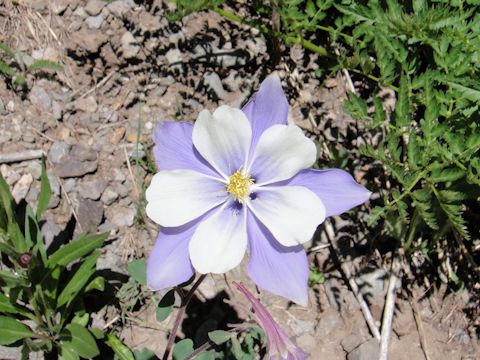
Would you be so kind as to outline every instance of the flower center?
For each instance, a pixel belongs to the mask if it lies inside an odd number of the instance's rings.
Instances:
[[[226,189],[238,202],[243,203],[247,198],[250,193],[250,187],[255,181],[251,178],[249,174],[245,173],[240,170],[238,170],[230,176],[228,186],[227,184]]]

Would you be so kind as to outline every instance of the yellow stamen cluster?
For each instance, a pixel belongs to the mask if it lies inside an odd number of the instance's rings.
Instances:
[[[254,179],[250,178],[250,176],[240,170],[238,170],[230,176],[228,185],[226,186],[226,190],[233,195],[238,202],[242,203],[247,199],[250,192],[250,188],[253,183],[254,185]]]

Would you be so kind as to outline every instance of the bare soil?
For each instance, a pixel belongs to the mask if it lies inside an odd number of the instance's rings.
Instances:
[[[353,173],[357,180],[373,190],[384,182],[377,168],[359,155],[357,147],[366,140],[361,125],[352,120],[340,107],[349,87],[344,73],[325,79],[315,77],[315,70],[321,67],[324,60],[300,48],[282,48],[279,65],[272,67],[266,40],[255,30],[231,22],[212,12],[193,14],[176,23],[168,23],[166,13],[171,5],[162,1],[144,2],[129,0],[116,0],[108,3],[100,0],[6,0],[0,3],[0,40],[18,52],[25,64],[41,58],[62,63],[64,72],[38,71],[26,74],[27,86],[15,89],[7,78],[0,76],[0,156],[42,149],[48,156],[48,169],[54,193],[42,230],[48,243],[67,228],[73,234],[90,229],[111,232],[98,267],[126,275],[126,264],[133,259],[145,258],[153,246],[158,228],[144,215],[142,191],[148,186],[152,174],[145,165],[152,144],[151,135],[154,126],[170,118],[194,121],[201,108],[215,109],[220,103],[240,107],[255,92],[266,74],[277,70],[291,105],[289,121],[298,125],[319,144],[320,167],[339,166]],[[311,287],[309,307],[300,307],[268,293],[261,293],[262,300],[290,336],[314,359],[374,359],[379,348],[369,331],[359,305],[340,266],[347,269],[361,288],[375,321],[380,325],[387,290],[392,251],[387,241],[381,251],[369,246],[376,234],[366,226],[369,204],[359,209],[331,220],[335,234],[332,248],[322,226],[308,248],[310,259],[325,274],[325,282]],[[479,346],[477,334],[478,320],[467,315],[476,312],[470,294],[465,290],[454,294],[415,278],[398,290],[389,353],[391,360],[435,359],[479,359]],[[245,305],[231,286],[232,279],[252,284],[241,267],[223,276],[207,276],[182,327],[182,332],[201,343],[206,332],[246,318]],[[129,293],[120,296],[120,306],[108,306],[95,314],[94,326],[117,330],[125,343],[134,348],[149,348],[161,356],[173,316],[160,323],[155,320],[155,304],[151,296],[135,302]],[[40,161],[33,159],[0,164],[0,171],[12,188],[17,201],[24,199],[34,204],[39,192]],[[362,79],[353,78],[353,85],[362,87]]]

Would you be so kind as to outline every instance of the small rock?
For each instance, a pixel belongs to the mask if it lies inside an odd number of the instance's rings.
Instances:
[[[70,135],[70,129],[65,126],[60,125],[60,126],[57,127],[56,134],[58,139],[62,141],[64,141],[68,139]]]
[[[55,119],[59,120],[61,119],[64,112],[64,110],[59,102],[55,101],[52,102],[51,110],[52,114]]]
[[[86,5],[85,8],[86,13],[92,16],[98,15],[106,4],[107,3],[103,0],[89,0]]]
[[[66,179],[63,184],[64,191],[68,193],[72,192],[76,187],[76,183],[77,183],[75,179],[71,178],[67,179]]]
[[[12,100],[11,100],[7,103],[6,108],[10,113],[16,112],[15,111],[15,102]]]
[[[181,62],[181,54],[182,54],[180,50],[176,48],[166,51],[168,52],[165,55],[165,57],[169,65],[173,65],[172,64]]]
[[[226,94],[225,90],[224,89],[220,78],[217,73],[213,72],[204,75],[204,79],[205,85],[206,85],[215,92],[220,99],[224,98]]]
[[[108,37],[104,34],[98,30],[83,28],[79,28],[81,29],[75,32],[71,36],[71,42],[69,42],[69,48],[74,51],[78,51],[77,45],[91,53],[97,53],[102,45],[108,41]]]
[[[80,19],[85,19],[87,16],[87,14],[84,7],[80,6],[78,6],[73,13],[76,16],[82,18]]]
[[[0,97],[0,115],[7,115],[8,113],[7,109],[6,109],[3,101]]]
[[[82,145],[81,144],[77,144],[76,146],[75,144],[71,150],[70,155],[77,160],[82,161],[93,161],[97,159],[97,154],[94,150],[90,149],[88,149]]]
[[[113,176],[112,180],[116,181],[117,182],[123,183],[126,179],[125,175],[124,174],[120,169],[116,168],[114,168],[113,171]]]
[[[387,272],[383,269],[375,269],[375,270],[363,273],[356,276],[355,281],[357,284],[362,295],[368,298],[379,296],[383,297],[385,293],[385,282],[388,278]]]
[[[126,128],[123,126],[113,130],[109,137],[109,142],[112,144],[118,144],[124,136],[126,131]]]
[[[121,45],[123,57],[127,59],[134,58],[136,57],[140,50],[140,46],[138,45],[137,41],[131,33],[127,31],[122,35],[121,40]]]
[[[296,339],[296,343],[298,347],[299,347],[306,352],[309,353],[314,349],[317,344],[317,339],[315,339],[315,337],[311,335],[306,333],[301,335]]]
[[[11,132],[6,130],[2,130],[1,132],[0,130],[0,144],[2,144],[6,143],[12,138],[12,134]]]
[[[99,29],[103,23],[104,19],[103,15],[100,14],[96,16],[91,16],[89,17],[85,20],[87,24],[90,29]]]
[[[42,225],[41,230],[42,234],[43,234],[46,247],[48,247],[56,236],[57,236],[61,233],[62,229],[60,226],[55,223],[51,221],[48,220]]]
[[[38,161],[32,161],[34,162],[29,162],[29,163],[26,168],[27,171],[32,175],[34,179],[40,179],[42,167],[40,162]]]
[[[118,183],[114,183],[112,186],[112,189],[117,193],[118,193],[121,198],[123,198],[129,195],[130,195],[131,191],[128,187],[122,184]]]
[[[341,345],[345,351],[345,352],[349,353],[354,349],[364,342],[365,340],[360,334],[356,333],[352,333],[342,339],[341,344]]]
[[[152,15],[148,12],[144,11],[140,13],[140,15],[138,21],[139,26],[143,33],[144,32],[155,32],[159,30],[162,26],[162,25],[160,21],[160,17]]]
[[[109,3],[107,6],[108,11],[117,17],[121,18],[125,17],[128,13],[135,5],[134,1],[132,0],[119,0]]]
[[[327,309],[322,313],[321,317],[318,322],[316,336],[321,337],[327,336],[337,328],[343,325],[343,321],[340,315],[336,310],[332,309]]]
[[[375,339],[370,339],[360,345],[350,352],[347,356],[347,360],[367,360],[378,359],[379,355],[379,342]]]
[[[60,195],[60,187],[59,183],[57,179],[53,174],[49,173],[47,175],[50,185],[51,190],[53,195]]]
[[[97,227],[102,223],[104,211],[103,206],[101,202],[88,199],[81,199],[78,205],[77,210],[77,215],[83,231],[96,231]]]
[[[70,145],[62,141],[55,141],[50,148],[49,152],[48,153],[48,159],[54,164],[59,164],[65,156],[69,153],[70,149]]]
[[[53,0],[55,1],[50,1],[50,8],[53,12],[54,14],[58,15],[64,12],[67,8],[70,0]]]
[[[76,111],[80,111],[92,113],[96,112],[97,108],[97,103],[95,97],[91,96],[77,99],[74,103],[75,109]]]
[[[55,166],[56,171],[58,176],[62,178],[77,177],[83,176],[83,175],[95,172],[98,165],[98,161],[81,161],[74,159],[65,159]]]
[[[42,111],[45,112],[50,112],[52,104],[52,100],[50,96],[45,90],[42,86],[34,85],[29,93],[28,97],[31,103]]]
[[[106,205],[111,205],[114,201],[118,199],[119,195],[118,193],[114,191],[111,187],[107,187],[104,191],[101,197],[101,201]]]
[[[291,326],[290,326],[295,335],[298,335],[306,333],[314,333],[315,325],[316,324],[312,321],[303,320],[299,319],[294,319],[296,320],[292,321]]]
[[[27,196],[28,192],[33,181],[33,176],[30,174],[24,174],[17,182],[14,186],[12,191],[12,195],[16,202],[18,203]]]
[[[57,62],[60,60],[60,56],[58,52],[53,48],[51,47],[46,47],[48,48],[41,49],[37,49],[32,51],[32,58],[36,60],[38,60],[42,59]]]
[[[84,198],[94,200],[99,200],[102,195],[107,185],[106,181],[102,179],[95,179],[91,181],[85,181],[78,186],[78,191],[80,195]]]
[[[109,208],[106,215],[108,220],[113,224],[120,228],[123,227],[129,227],[133,225],[136,213],[135,209],[130,207],[126,207],[117,204]]]

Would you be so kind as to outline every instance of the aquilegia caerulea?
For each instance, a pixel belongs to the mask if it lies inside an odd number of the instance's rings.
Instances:
[[[295,345],[273,318],[266,308],[261,303],[243,284],[234,282],[234,284],[238,289],[249,301],[253,310],[252,312],[255,319],[259,326],[264,330],[267,337],[268,345],[268,352],[265,358],[269,360],[307,360],[307,354],[302,349]]]
[[[339,214],[366,201],[370,193],[342,169],[307,170],[316,161],[316,147],[297,126],[287,124],[288,104],[277,75],[270,75],[261,85],[260,89],[242,110],[223,105],[212,113],[203,109],[194,125],[187,122],[170,122],[157,126],[154,135],[154,158],[160,171],[154,176],[146,192],[147,205],[146,210],[148,216],[162,227],[147,263],[147,280],[150,287],[157,290],[177,285],[189,279],[197,271],[201,273],[223,273],[239,265],[247,249],[249,250],[248,274],[259,287],[306,306],[309,268],[305,250],[301,244],[310,240],[317,226],[328,216]]]

